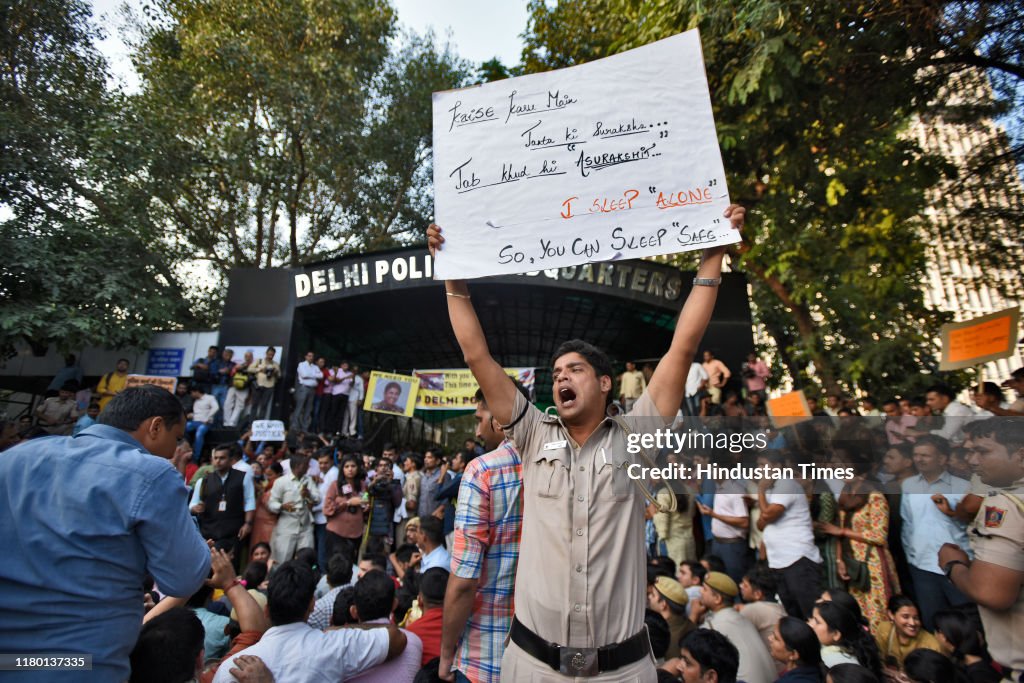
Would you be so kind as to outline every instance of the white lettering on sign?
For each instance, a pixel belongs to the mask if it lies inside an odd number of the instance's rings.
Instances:
[[[433,95],[435,222],[441,225],[447,240],[434,265],[434,278],[453,279],[526,272],[680,252],[739,242],[739,235],[722,215],[729,202],[698,33],[694,30],[634,50],[583,65]]]

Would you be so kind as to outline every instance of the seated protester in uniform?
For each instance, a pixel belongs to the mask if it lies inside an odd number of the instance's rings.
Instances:
[[[927,649],[919,649],[911,652],[907,655],[904,666],[904,674],[906,679],[913,683],[969,683],[966,676],[956,665],[953,661],[940,653]]]
[[[780,619],[776,626],[771,639],[770,651],[772,658],[782,664],[782,674],[775,680],[779,683],[822,683],[821,651],[817,636],[808,624],[796,618],[787,616]]]
[[[867,669],[857,664],[840,664],[829,669],[826,678],[826,683],[882,683],[880,679]]]
[[[432,568],[423,573],[420,583],[419,602],[422,609],[422,616],[407,626],[408,630],[419,636],[423,647],[422,665],[425,666],[431,659],[439,658],[440,653],[443,617],[443,606],[449,572],[440,568]]]
[[[330,680],[346,680],[359,673],[398,656],[406,646],[406,636],[392,625],[366,629],[340,629],[321,632],[311,628],[306,621],[313,608],[316,580],[311,569],[302,561],[289,561],[280,565],[271,577],[268,588],[268,611],[272,625],[260,641],[239,654],[260,657],[277,680],[298,683]],[[234,665],[237,655],[223,662],[214,679],[215,683],[226,683],[232,679],[228,672]]]
[[[681,645],[680,659],[666,663],[665,669],[678,675],[684,683],[737,683],[737,674],[739,662],[739,653],[735,645],[722,634],[704,629],[698,629],[686,635]]]
[[[923,629],[920,614],[916,605],[910,598],[898,594],[888,601],[888,615],[890,621],[881,623],[874,635],[880,654],[883,666],[888,669],[902,671],[905,658],[911,652],[917,649],[928,649],[941,652],[940,645],[932,634]]]
[[[784,608],[775,600],[776,584],[775,578],[770,569],[765,566],[756,566],[746,572],[739,586],[741,596],[744,602],[735,606],[737,610],[757,628],[763,642],[768,647],[768,640],[779,619],[786,615]]]
[[[739,593],[739,589],[735,582],[726,574],[718,572],[710,572],[706,575],[702,591],[701,604],[707,611],[704,620],[703,627],[723,634],[739,648],[740,654],[738,676],[746,683],[769,683],[775,680],[777,672],[770,653],[763,643],[757,630],[750,621],[746,620],[731,606]]]
[[[330,618],[333,612],[336,597],[338,593],[350,584],[353,572],[353,567],[346,554],[342,551],[337,553],[330,558],[326,578],[330,590],[316,601],[314,609],[307,622],[313,629],[324,630],[329,626]]]
[[[356,583],[353,594],[353,602],[349,609],[352,620],[348,624],[353,628],[358,628],[353,624],[380,625],[391,625],[391,615],[396,603],[396,589],[394,581],[382,571],[375,570],[369,572]],[[406,648],[398,658],[372,668],[355,677],[345,680],[355,683],[401,683],[405,681],[411,681],[422,666],[422,643],[417,635],[407,630],[402,630],[407,639]]]
[[[695,624],[687,617],[687,608],[688,598],[685,591],[680,583],[674,579],[667,576],[658,576],[653,584],[648,590],[648,607],[662,617],[670,630],[670,638],[665,649],[661,650],[657,648],[652,649],[656,658],[672,659],[678,656],[681,639],[688,633],[696,628]]]
[[[881,662],[877,646],[871,635],[865,631],[857,616],[836,602],[830,601],[819,601],[815,606],[808,623],[818,637],[821,647],[821,658],[827,668],[844,663],[860,664],[879,677],[882,677]]]
[[[652,653],[654,653],[657,665],[661,665],[665,660],[672,658],[659,653],[672,653],[673,657],[678,657],[678,645],[673,647],[671,641],[671,634],[668,623],[658,612],[648,608],[645,612],[645,627],[647,631]]]
[[[984,633],[979,615],[976,607],[972,605],[937,612],[935,616],[935,636],[940,645],[942,653],[952,659],[972,683],[998,683],[1002,677],[991,665],[991,659],[985,646]]]

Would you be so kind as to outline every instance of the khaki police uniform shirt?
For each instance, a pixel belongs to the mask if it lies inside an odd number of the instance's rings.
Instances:
[[[1024,500],[1024,480],[1020,480],[1013,488],[990,491],[983,500],[969,536],[976,559],[1019,571],[1024,571],[1024,510],[1019,503]],[[1021,590],[1013,606],[1005,611],[995,611],[979,605],[979,609],[990,653],[994,660],[1011,668],[1015,673],[1014,681],[1024,670],[1024,590]]]
[[[646,600],[646,563],[644,521],[645,499],[627,473],[628,465],[640,457],[626,452],[626,434],[619,424],[606,418],[580,448],[574,443],[558,417],[541,412],[517,392],[512,416],[522,418],[505,432],[523,456],[524,515],[515,592],[515,614],[522,624],[549,642],[570,647],[600,647],[622,642],[643,629]],[[661,417],[649,395],[645,391],[627,416],[631,429],[638,433],[668,426],[672,422]]]

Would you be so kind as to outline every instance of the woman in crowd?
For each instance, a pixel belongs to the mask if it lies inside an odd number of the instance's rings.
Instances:
[[[363,534],[366,503],[363,498],[365,487],[365,475],[359,458],[349,455],[342,461],[340,478],[329,485],[324,498],[323,511],[327,521],[326,534],[327,556],[330,557],[341,551],[355,566]]]
[[[937,652],[926,649],[918,649],[908,654],[905,661],[904,674],[906,679],[913,683],[967,683],[967,679],[964,673],[947,657]]]
[[[877,676],[867,669],[857,664],[839,664],[830,668],[826,677],[826,683],[881,683],[881,681]]]
[[[893,560],[888,548],[889,508],[884,494],[867,478],[870,471],[870,464],[866,459],[851,457],[848,465],[854,469],[854,478],[847,482],[839,499],[839,526],[832,524],[818,524],[821,531],[839,539],[839,551],[836,564],[838,577],[847,583],[850,594],[856,598],[873,632],[886,618],[886,608],[889,598],[899,592],[899,581]]]
[[[881,664],[877,646],[870,634],[864,630],[857,615],[844,608],[837,602],[817,602],[808,623],[820,641],[822,659],[826,667],[830,668],[839,664],[858,664],[866,668],[877,676],[881,676]]]
[[[870,632],[868,624],[861,611],[860,606],[856,599],[850,593],[838,588],[829,588],[822,593],[819,600],[823,602],[835,602],[855,616],[858,623],[865,632]]]
[[[782,672],[776,683],[822,683],[822,665],[820,645],[814,631],[805,623],[794,617],[783,617],[777,624],[769,639],[771,656],[782,665]]]
[[[262,490],[256,492],[257,502],[250,539],[254,552],[258,544],[269,544],[270,539],[277,522],[277,516],[269,510],[267,506],[274,483],[283,473],[283,469],[280,463],[274,463],[266,469]]]
[[[907,655],[918,649],[929,649],[940,653],[941,649],[938,642],[932,634],[923,629],[919,611],[914,602],[906,596],[898,595],[890,599],[888,606],[889,621],[882,623],[873,631],[883,664],[888,669],[902,670]]]
[[[982,625],[975,606],[965,606],[960,608],[940,611],[935,614],[935,636],[943,653],[954,661],[972,683],[998,683],[1002,678],[991,665],[991,660],[985,646]]]

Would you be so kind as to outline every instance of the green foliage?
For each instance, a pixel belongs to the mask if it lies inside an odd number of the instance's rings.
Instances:
[[[21,341],[40,347],[55,343],[62,351],[92,344],[114,347],[142,346],[155,330],[192,320],[180,297],[178,284],[147,214],[149,193],[144,168],[146,150],[135,143],[135,123],[124,109],[121,96],[106,89],[106,65],[92,46],[97,34],[88,26],[89,8],[79,1],[8,2],[0,11],[0,48],[5,56],[5,67],[0,72],[0,208],[4,212],[0,224],[0,347],[5,353]]]
[[[553,6],[537,0],[530,4],[531,15],[523,59],[529,72],[566,66],[642,45],[695,27],[700,29],[720,141],[733,200],[751,208],[747,236],[750,246],[737,252],[734,265],[752,278],[755,313],[775,340],[796,384],[805,385],[812,362],[815,378],[828,388],[844,384],[883,394],[934,370],[938,327],[948,318],[925,307],[922,290],[926,258],[921,236],[926,191],[953,171],[942,159],[928,156],[906,135],[912,116],[940,114],[942,88],[952,71],[936,61],[936,52],[912,53],[923,25],[942,20],[942,8],[889,1],[856,3],[828,0],[811,4],[769,0],[661,0],[657,2],[562,0]],[[979,102],[971,116],[992,112],[990,104]]]

